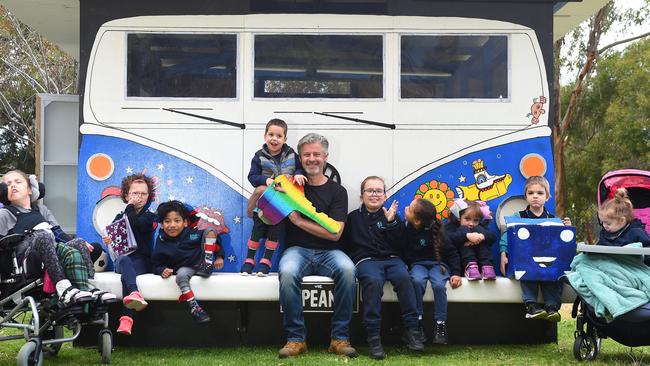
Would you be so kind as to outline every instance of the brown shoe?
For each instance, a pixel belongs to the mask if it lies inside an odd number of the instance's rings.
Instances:
[[[358,356],[357,351],[353,348],[348,340],[338,340],[332,339],[329,347],[327,352],[334,353],[340,355],[344,355],[348,357],[353,358]]]
[[[278,354],[279,358],[284,358],[292,356],[296,356],[301,354],[307,352],[307,347],[306,342],[296,342],[288,341],[282,349],[280,349]]]

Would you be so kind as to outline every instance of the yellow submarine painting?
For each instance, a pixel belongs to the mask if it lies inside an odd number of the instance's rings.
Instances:
[[[501,175],[492,175],[488,172],[483,160],[477,158],[472,164],[474,171],[475,184],[464,186],[457,186],[455,189],[459,198],[464,198],[468,200],[477,200],[488,201],[500,197],[507,193],[507,190],[512,181],[512,176],[508,173]]]

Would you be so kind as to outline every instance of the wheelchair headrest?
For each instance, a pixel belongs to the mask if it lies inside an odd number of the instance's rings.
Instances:
[[[6,184],[2,182],[0,182],[0,204],[5,205],[9,204],[8,203],[8,188]]]

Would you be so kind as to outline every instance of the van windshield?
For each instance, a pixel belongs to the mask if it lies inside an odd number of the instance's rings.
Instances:
[[[127,37],[127,97],[188,97],[211,98],[236,98],[236,50],[237,40],[235,34],[176,34],[130,33]]]

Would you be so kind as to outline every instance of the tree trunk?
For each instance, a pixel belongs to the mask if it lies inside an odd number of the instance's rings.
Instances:
[[[566,178],[564,162],[564,154],[568,139],[567,132],[569,128],[581,94],[585,78],[591,73],[598,58],[598,46],[603,29],[603,22],[611,8],[611,3],[608,4],[600,9],[592,19],[590,24],[589,37],[585,56],[586,56],[585,62],[579,73],[574,85],[574,88],[570,95],[564,115],[561,114],[559,74],[560,53],[562,42],[558,40],[554,45],[554,76],[553,89],[554,93],[553,100],[555,105],[552,124],[553,129],[552,133],[554,159],[555,189],[556,217],[565,217],[567,204],[565,186]]]
[[[565,202],[564,184],[565,180],[564,161],[564,150],[562,142],[562,133],[560,124],[561,118],[561,108],[560,61],[561,50],[565,40],[561,38],[554,43],[554,63],[553,86],[553,94],[552,137],[554,164],[554,182],[555,212],[558,217],[564,217],[566,205]]]
[[[555,194],[555,213],[557,217],[565,217],[566,209],[566,197],[565,184],[566,180],[565,173],[564,155],[565,145],[562,140],[562,135],[554,131],[553,136],[554,171],[555,177],[555,184],[554,188]]]

